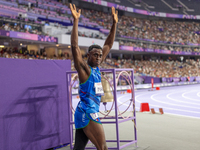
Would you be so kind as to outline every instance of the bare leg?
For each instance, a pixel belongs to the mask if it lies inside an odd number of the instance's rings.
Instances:
[[[100,124],[90,120],[89,124],[84,128],[83,129],[83,130],[86,135],[95,146],[96,146],[97,150],[107,150],[107,147],[105,137],[103,126]]]

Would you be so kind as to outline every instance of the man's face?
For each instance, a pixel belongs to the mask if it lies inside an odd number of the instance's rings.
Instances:
[[[101,49],[93,48],[88,54],[88,63],[91,67],[95,67],[99,66],[102,60],[102,50]]]

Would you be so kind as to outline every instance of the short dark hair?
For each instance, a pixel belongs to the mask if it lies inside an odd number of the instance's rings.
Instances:
[[[102,47],[98,45],[92,45],[88,48],[88,52],[91,52],[89,51],[93,50],[93,48],[101,49],[102,51]]]

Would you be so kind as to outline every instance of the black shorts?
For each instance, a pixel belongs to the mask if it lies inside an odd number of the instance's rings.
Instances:
[[[84,150],[89,140],[87,136],[85,134],[83,130],[84,129],[76,129],[75,134],[75,142],[73,150]]]

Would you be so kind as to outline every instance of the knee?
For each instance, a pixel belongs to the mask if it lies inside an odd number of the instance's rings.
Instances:
[[[103,150],[108,150],[107,145],[105,143]]]
[[[108,150],[106,143],[102,145],[101,146],[99,150]]]

